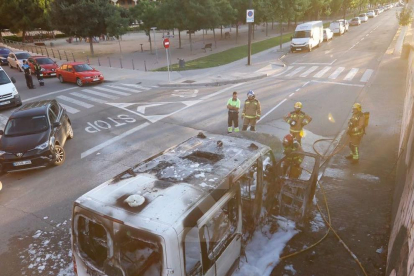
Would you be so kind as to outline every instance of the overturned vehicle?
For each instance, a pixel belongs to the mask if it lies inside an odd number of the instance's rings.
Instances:
[[[285,157],[277,162],[271,148],[262,144],[245,139],[216,135],[201,134],[148,159],[83,195],[74,204],[72,222],[72,248],[74,268],[77,275],[141,276],[168,275],[229,275],[238,267],[243,245],[256,228],[263,216],[281,215],[299,222],[304,219],[315,192],[319,162],[317,155],[303,153],[302,172],[293,178],[281,171],[286,162]]]

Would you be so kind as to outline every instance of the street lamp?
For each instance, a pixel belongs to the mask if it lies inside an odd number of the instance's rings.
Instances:
[[[154,41],[156,56],[156,63],[158,63],[158,54],[156,42],[155,29],[156,31],[157,27],[151,27],[151,30],[153,30],[154,36]]]

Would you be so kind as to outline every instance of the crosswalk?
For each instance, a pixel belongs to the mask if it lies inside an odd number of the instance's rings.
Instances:
[[[118,100],[123,97],[126,97],[143,92],[152,89],[141,85],[129,84],[118,84],[114,85],[95,86],[87,88],[80,88],[74,92],[70,92],[66,94],[56,96],[57,101],[65,108],[67,112],[71,114],[75,114],[80,112],[91,108],[98,104],[104,104],[110,101]]]
[[[311,78],[335,80],[341,80],[349,82],[358,82],[367,83],[372,76],[375,70],[369,69],[355,68],[347,69],[344,67],[320,66],[296,66],[292,65],[287,68],[284,72],[274,75],[274,77],[291,78],[295,77],[304,78]]]

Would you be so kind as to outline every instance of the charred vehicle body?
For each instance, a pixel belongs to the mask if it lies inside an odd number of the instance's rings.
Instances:
[[[74,204],[72,223],[72,246],[74,268],[78,275],[140,276],[167,275],[229,275],[238,267],[243,244],[246,240],[242,234],[249,233],[256,228],[265,208],[268,213],[285,215],[293,219],[302,219],[306,214],[307,207],[313,198],[317,177],[318,157],[304,152],[305,160],[302,164],[310,167],[295,179],[279,175],[284,159],[277,162],[271,149],[265,145],[245,139],[216,135],[201,134],[148,159],[81,196]]]

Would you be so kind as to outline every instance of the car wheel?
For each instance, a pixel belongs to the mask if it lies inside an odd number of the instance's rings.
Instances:
[[[59,75],[59,78],[58,76],[60,83],[64,83],[64,80],[62,75]]]
[[[68,135],[68,139],[73,139],[74,137],[73,129],[70,123],[68,123],[69,127]]]
[[[84,86],[83,85],[83,84],[80,78],[77,78],[76,80],[76,84],[80,87]]]
[[[65,152],[63,148],[59,145],[55,145],[55,149],[54,147],[55,153],[55,161],[53,163],[54,166],[59,166],[63,164],[65,160]]]

